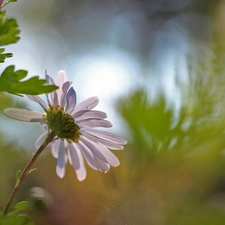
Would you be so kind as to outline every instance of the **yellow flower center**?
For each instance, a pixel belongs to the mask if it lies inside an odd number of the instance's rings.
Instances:
[[[77,142],[79,141],[80,133],[81,135],[79,126],[75,123],[74,118],[69,114],[65,113],[64,109],[62,107],[58,106],[49,106],[49,108],[45,115],[44,113],[43,119],[44,118],[46,123],[52,132],[53,130],[57,136],[62,139],[66,139],[69,143],[73,142]]]

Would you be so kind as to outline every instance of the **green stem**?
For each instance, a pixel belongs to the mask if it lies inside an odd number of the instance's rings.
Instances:
[[[1,9],[11,2],[17,2],[14,0],[9,0],[7,1],[3,4],[2,4],[4,0],[0,0],[0,3],[3,5],[0,5],[0,9]]]
[[[26,177],[30,170],[33,164],[37,158],[50,142],[52,142],[55,136],[55,133],[53,132],[51,132],[48,136],[44,142],[36,152],[26,166],[23,171],[18,182],[17,183],[14,188],[3,211],[3,216],[7,216],[6,215],[13,201],[21,186]]]

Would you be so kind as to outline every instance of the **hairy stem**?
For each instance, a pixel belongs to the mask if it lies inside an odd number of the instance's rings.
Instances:
[[[30,170],[33,164],[37,158],[50,142],[52,142],[55,136],[54,132],[51,132],[48,136],[44,142],[36,152],[26,166],[23,171],[21,175],[19,180],[15,186],[11,194],[3,211],[3,215],[4,217],[7,213],[13,201],[21,186]]]

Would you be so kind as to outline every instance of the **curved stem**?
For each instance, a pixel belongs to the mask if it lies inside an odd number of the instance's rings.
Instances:
[[[0,9],[1,9],[11,2],[10,0],[9,0],[4,3],[2,2],[5,0],[0,0]],[[3,3],[3,4],[2,5],[2,3]]]
[[[50,142],[52,142],[55,136],[55,133],[53,132],[51,132],[48,136],[44,142],[36,152],[26,166],[23,171],[19,179],[19,180],[15,186],[13,190],[3,211],[3,215],[4,217],[7,213],[13,201],[21,186],[26,177],[30,170],[33,164],[37,158]]]

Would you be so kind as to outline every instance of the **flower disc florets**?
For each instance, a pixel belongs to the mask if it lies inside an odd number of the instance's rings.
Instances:
[[[54,131],[57,136],[61,139],[65,139],[70,143],[79,141],[80,133],[80,129],[78,125],[75,122],[73,118],[70,114],[65,113],[64,108],[63,108],[59,106],[49,106],[49,109],[43,117],[44,117],[46,123],[51,131]]]

